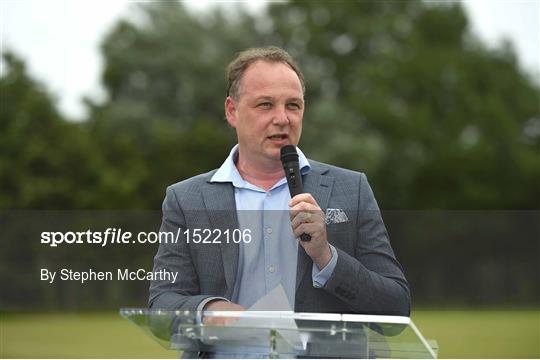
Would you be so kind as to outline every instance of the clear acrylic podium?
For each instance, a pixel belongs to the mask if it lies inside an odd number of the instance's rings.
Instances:
[[[437,350],[426,341],[409,317],[369,315],[316,313],[297,313],[285,311],[208,312],[168,311],[130,308],[120,309],[121,316],[136,325],[166,348],[178,350],[189,357],[197,357],[198,352],[207,352],[218,353],[222,358],[241,356],[255,358],[261,357],[278,358],[310,357],[373,358],[436,358]],[[217,320],[228,323],[225,325],[207,325]],[[200,321],[203,314],[205,319],[204,324]]]

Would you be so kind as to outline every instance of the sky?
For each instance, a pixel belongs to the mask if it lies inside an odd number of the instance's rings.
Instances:
[[[46,85],[47,89],[54,95],[60,110],[63,114],[74,120],[85,118],[85,110],[81,100],[83,96],[99,100],[106,96],[99,83],[103,65],[99,49],[100,42],[119,18],[127,16],[133,3],[126,0],[103,0],[85,1],[63,0],[0,0],[0,46],[2,51],[7,48],[12,50],[26,61],[31,76]],[[540,83],[540,0],[463,0],[464,5],[472,24],[472,31],[490,46],[497,46],[503,38],[510,39],[514,45],[520,65]],[[216,2],[200,0],[184,2],[194,13],[203,12],[210,6],[214,6]],[[263,1],[243,2],[250,12],[258,12],[264,5]],[[5,72],[1,64],[0,73]]]

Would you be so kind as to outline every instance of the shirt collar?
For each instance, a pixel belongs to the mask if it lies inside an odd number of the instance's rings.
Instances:
[[[211,178],[210,182],[231,182],[235,187],[242,188],[246,186],[246,182],[241,176],[235,164],[235,160],[237,159],[238,155],[238,143],[231,150],[229,155],[221,166]],[[297,150],[299,157],[299,165],[302,175],[306,174],[310,171],[311,167],[307,159],[301,150],[297,146]]]

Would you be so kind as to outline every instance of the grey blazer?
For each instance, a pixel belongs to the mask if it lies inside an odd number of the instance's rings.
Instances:
[[[400,315],[408,316],[410,311],[410,298],[408,285],[400,265],[395,258],[376,200],[364,174],[309,160],[312,170],[303,177],[305,191],[312,194],[323,211],[327,209],[342,209],[349,221],[327,225],[328,240],[338,251],[338,260],[333,273],[323,288],[312,287],[312,261],[300,245],[298,248],[298,262],[296,274],[296,292],[294,308],[295,312],[325,312]],[[239,249],[238,244],[187,244],[184,239],[175,244],[161,243],[154,259],[154,272],[164,269],[179,273],[176,282],[153,280],[150,285],[149,307],[154,309],[195,310],[200,302],[208,297],[219,296],[231,299],[237,272]],[[163,205],[163,217],[160,231],[171,231],[175,233],[179,229],[207,229],[234,230],[238,225],[233,186],[229,183],[209,183],[215,171],[196,176],[168,187]]]

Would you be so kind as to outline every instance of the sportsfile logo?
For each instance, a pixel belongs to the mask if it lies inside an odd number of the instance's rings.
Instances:
[[[41,233],[41,244],[57,247],[66,244],[70,245],[75,244],[89,244],[103,247],[113,243],[114,245],[121,244],[175,244],[182,241],[188,244],[237,244],[242,242],[247,244],[252,241],[252,233],[251,229],[227,229],[223,231],[219,229],[184,229],[178,228],[176,232],[138,232],[135,237],[132,232],[122,230],[121,228],[107,228],[104,232],[90,230],[84,231],[53,232],[49,231]]]
[[[170,232],[138,232],[134,237],[132,232],[124,230],[120,228],[108,228],[104,231],[69,231],[67,232],[49,231],[41,233],[41,244],[49,245],[51,247],[57,247],[64,244],[86,244],[97,245],[103,247],[112,244],[118,245],[133,244],[178,243],[182,232],[180,228],[176,233]]]

